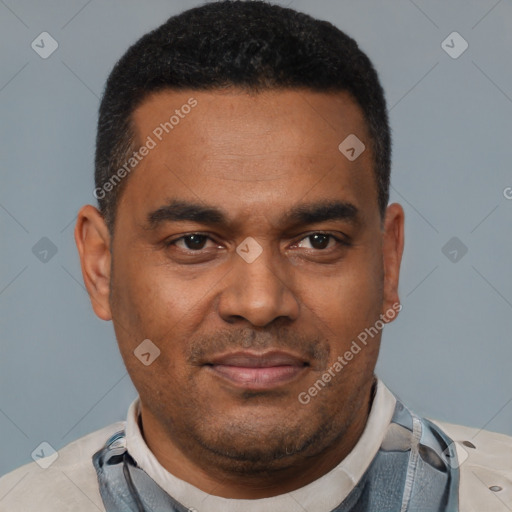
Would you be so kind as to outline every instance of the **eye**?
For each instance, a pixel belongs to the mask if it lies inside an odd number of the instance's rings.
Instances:
[[[182,249],[193,251],[198,251],[204,249],[207,241],[210,240],[210,237],[203,234],[195,233],[193,234],[186,235],[179,238],[171,241],[166,244],[168,246],[174,245]]]
[[[338,244],[348,246],[349,243],[338,238],[333,235],[325,233],[314,233],[305,237],[298,242],[297,246],[309,249],[322,250],[329,249],[334,247]],[[309,242],[309,247],[307,245]]]

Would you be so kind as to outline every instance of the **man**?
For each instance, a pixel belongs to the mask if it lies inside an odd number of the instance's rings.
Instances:
[[[378,511],[512,511],[512,440],[507,436],[420,418],[399,401],[374,374],[382,330],[399,312],[398,280],[404,240],[404,211],[398,203],[389,205],[390,137],[384,94],[373,66],[353,40],[328,23],[264,2],[223,1],[207,4],[174,17],[133,45],[111,71],[100,109],[95,173],[99,210],[87,204],[79,212],[75,233],[85,283],[95,312],[101,319],[112,320],[122,357],[140,396],[129,406],[128,418],[67,445],[47,470],[33,464],[14,471],[0,480],[0,510],[213,511]]]

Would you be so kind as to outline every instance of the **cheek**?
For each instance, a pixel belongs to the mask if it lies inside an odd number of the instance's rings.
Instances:
[[[190,292],[179,281],[175,281],[166,274],[164,266],[145,265],[142,257],[117,266],[114,273],[112,302],[116,305],[112,307],[114,326],[120,351],[131,378],[139,390],[152,396],[165,396],[164,388],[173,389],[177,382],[183,380],[185,367],[180,340],[187,339],[186,332],[191,306],[194,302]],[[151,340],[150,353],[155,354],[153,344],[159,352],[157,357],[147,366],[136,357],[137,349],[145,339]]]
[[[119,329],[119,336],[126,350],[133,349],[141,340],[149,338],[160,348],[164,357],[179,358],[180,340],[189,339],[190,333],[195,332],[209,305],[210,297],[209,290],[213,292],[220,276],[211,272],[192,275],[185,272],[178,272],[169,265],[151,262],[150,257],[141,254],[122,262],[116,269],[114,276],[113,312],[115,321],[127,328]]]
[[[326,338],[332,339],[334,335],[343,344],[355,337],[366,328],[374,324],[381,311],[383,297],[381,260],[378,256],[378,248],[373,251],[368,251],[366,257],[356,257],[348,259],[332,274],[321,279],[304,276],[302,289],[308,291],[301,296],[307,309],[312,310],[316,324]]]
[[[134,314],[145,322],[147,327],[152,326],[156,327],[163,322],[169,327],[194,306],[194,296],[193,289],[172,276],[165,265],[156,265],[148,263],[142,257],[138,262],[135,258],[123,266],[118,273],[116,268],[115,279],[116,299],[125,313]]]

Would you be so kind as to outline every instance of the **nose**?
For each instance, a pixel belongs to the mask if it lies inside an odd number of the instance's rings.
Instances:
[[[292,289],[291,276],[283,269],[283,265],[275,261],[278,256],[271,254],[270,248],[265,248],[257,259],[249,263],[237,254],[233,256],[234,260],[232,269],[225,277],[226,281],[218,305],[220,315],[225,322],[232,323],[243,320],[250,322],[254,326],[263,327],[278,319],[296,320],[299,314],[299,302]]]

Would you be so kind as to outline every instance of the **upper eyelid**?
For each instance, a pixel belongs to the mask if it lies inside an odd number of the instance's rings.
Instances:
[[[175,244],[179,241],[184,239],[190,236],[196,235],[203,236],[216,243],[218,243],[209,235],[204,233],[198,232],[194,232],[186,234],[180,236],[180,237],[170,240],[164,241],[164,245],[166,246],[170,246]]]
[[[350,245],[351,242],[331,233],[319,230],[309,232],[298,239],[294,243],[294,244],[298,243],[307,238],[316,234],[322,234],[333,238],[341,244],[346,245]],[[165,245],[173,245],[177,242],[191,236],[195,235],[204,236],[214,242],[217,243],[214,238],[210,235],[202,232],[190,232],[170,241],[166,242],[165,241]],[[200,252],[198,250],[193,252]]]
[[[307,234],[303,236],[297,241],[301,241],[306,238],[307,238],[316,234],[319,234],[329,236],[343,243],[348,243],[348,240],[345,240],[339,235],[334,234],[329,232],[321,231],[312,231]],[[348,239],[349,237],[346,235],[342,235],[344,236]]]

